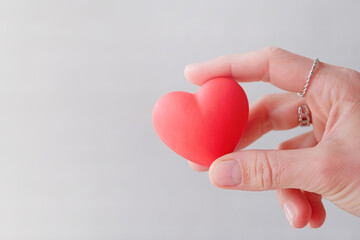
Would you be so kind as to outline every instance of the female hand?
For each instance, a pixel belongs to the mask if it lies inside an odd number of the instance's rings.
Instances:
[[[210,179],[214,185],[221,188],[253,191],[276,190],[278,199],[286,214],[291,225],[299,229],[309,224],[314,228],[320,227],[324,222],[326,214],[321,199],[323,197],[349,213],[360,217],[360,158],[357,152],[360,148],[360,74],[356,71],[319,62],[304,98],[300,98],[296,93],[302,91],[313,62],[313,60],[273,47],[268,47],[257,51],[245,54],[224,56],[207,62],[189,65],[185,69],[185,77],[194,84],[201,85],[209,79],[222,76],[230,77],[239,82],[263,81],[290,92],[281,94],[266,95],[251,105],[248,123],[246,130],[234,153],[227,154],[214,161],[209,170]],[[280,144],[279,150],[240,150],[271,130],[283,130],[296,127],[299,123],[297,112],[299,105],[307,104],[311,112],[313,130],[289,140]],[[191,167],[199,171],[207,171],[205,167],[190,163]]]

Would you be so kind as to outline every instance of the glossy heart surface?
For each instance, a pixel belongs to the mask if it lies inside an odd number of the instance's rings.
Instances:
[[[209,80],[194,94],[185,92],[172,92],[165,95],[157,101],[153,110],[152,118],[155,130],[162,141],[171,149],[183,157],[195,163],[208,167],[210,166],[212,162],[221,156],[234,151],[245,129],[247,123],[249,110],[248,101],[245,93],[239,84],[232,79],[223,77]]]

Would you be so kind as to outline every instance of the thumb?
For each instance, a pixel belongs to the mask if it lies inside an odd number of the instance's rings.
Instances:
[[[290,188],[298,188],[309,191],[316,191],[316,184],[320,184],[319,179],[319,172],[321,165],[316,160],[321,158],[319,152],[315,147],[311,148],[294,150],[249,150],[241,151],[229,154],[222,157],[213,162],[210,168],[209,173],[210,179],[214,185],[221,188],[257,191]]]

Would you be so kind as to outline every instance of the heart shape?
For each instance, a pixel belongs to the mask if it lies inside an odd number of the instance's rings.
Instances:
[[[249,107],[247,98],[245,93],[239,84],[232,79],[223,77],[209,80],[194,94],[183,92],[172,92],[165,95],[157,101],[153,110],[152,118],[155,130],[162,141],[175,152],[187,159],[195,163],[208,167],[210,166],[212,162],[221,156],[234,151],[243,133],[247,123]]]

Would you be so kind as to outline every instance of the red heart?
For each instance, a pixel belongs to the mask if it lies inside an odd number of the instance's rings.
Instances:
[[[223,155],[234,151],[243,133],[247,123],[249,107],[247,98],[245,93],[239,84],[233,80],[228,78],[216,78],[206,82],[195,94],[184,92],[171,92],[162,97],[155,105],[152,116],[154,128],[162,141],[169,147],[177,153],[187,159],[198,164],[209,167],[214,160]]]

